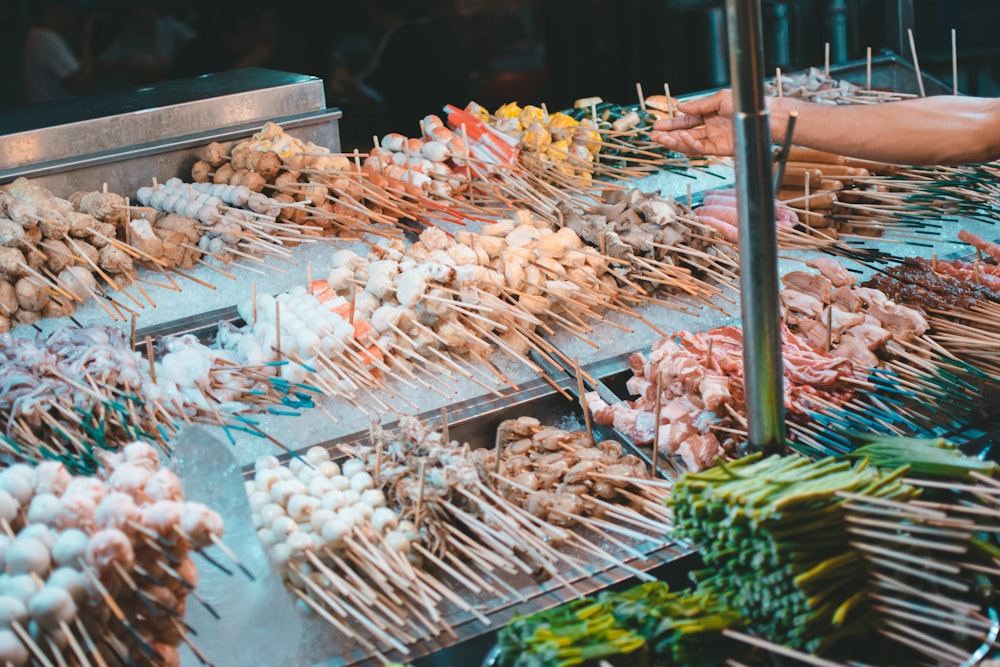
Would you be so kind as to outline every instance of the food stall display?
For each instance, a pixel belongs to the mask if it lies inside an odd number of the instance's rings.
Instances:
[[[830,597],[846,566],[867,561],[841,536],[805,545],[811,554],[772,549],[777,580],[760,580],[762,557],[730,558],[780,534],[807,543],[806,524],[878,521],[856,497],[887,480],[879,499],[916,515],[912,499],[934,487],[854,463],[811,460],[855,450],[854,430],[927,437],[990,417],[985,393],[995,390],[996,245],[980,237],[992,212],[979,195],[963,201],[945,173],[926,192],[975,229],[932,246],[901,243],[917,224],[901,212],[914,198],[915,171],[793,151],[784,189],[775,208],[783,259],[781,300],[790,457],[760,461],[747,456],[742,335],[735,313],[740,271],[736,198],[725,163],[666,154],[647,139],[652,118],[673,112],[676,99],[652,95],[628,106],[585,98],[566,111],[512,102],[492,111],[472,102],[420,119],[421,136],[387,133],[367,152],[340,153],[334,114],[309,105],[176,137],[150,137],[142,151],[107,147],[121,159],[98,158],[99,147],[68,162],[39,158],[0,171],[0,352],[5,360],[2,393],[6,551],[2,593],[12,599],[0,650],[8,664],[230,664],[237,652],[212,639],[213,600],[219,580],[252,574],[242,561],[260,552],[280,595],[297,606],[308,642],[289,642],[281,664],[375,664],[461,650],[515,619],[500,635],[501,649],[539,652],[541,664],[622,654],[682,665],[728,646],[745,665],[761,659],[759,635],[792,651],[818,652],[835,638],[862,635],[881,610],[858,597],[873,572],[861,568]],[[222,511],[184,501],[182,480],[161,466],[200,427],[245,476],[245,495]],[[774,483],[786,470],[844,481],[792,521],[785,510],[807,495],[790,484],[758,497],[760,507],[737,511],[698,501],[709,485]],[[708,565],[730,568],[694,593],[673,592],[652,580],[691,568],[697,545]],[[807,74],[801,89],[846,102],[875,95],[863,87],[819,84]],[[222,542],[222,522],[248,528],[240,545]],[[726,515],[755,516],[767,517],[765,538],[756,523],[729,525]],[[648,582],[625,594],[601,590],[632,580]],[[57,546],[70,531],[78,551],[64,558]],[[244,631],[266,631],[266,620],[254,617]],[[782,94],[801,93],[786,74]],[[897,197],[899,211],[872,204]],[[948,516],[949,539],[963,528]],[[594,625],[584,638],[574,620]]]

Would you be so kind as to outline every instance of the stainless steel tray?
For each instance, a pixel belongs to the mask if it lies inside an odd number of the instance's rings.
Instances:
[[[458,637],[435,637],[411,647],[411,655],[389,657],[421,665],[474,665],[481,661],[495,641],[495,633],[518,613],[528,613],[544,610],[583,595],[590,595],[610,587],[627,587],[638,582],[636,577],[618,568],[601,563],[595,564],[589,576],[577,576],[569,580],[573,588],[551,581],[540,582],[527,577],[509,582],[526,600],[501,602],[487,598],[476,600],[491,623],[485,626],[469,614],[456,609],[444,612],[454,629]],[[578,402],[569,400],[541,379],[522,386],[521,390],[502,397],[489,395],[455,404],[448,408],[449,437],[478,448],[493,446],[496,429],[502,420],[524,416],[533,416],[548,424],[570,429],[584,429],[583,413]],[[686,585],[687,574],[700,565],[694,548],[665,541],[650,541],[630,544],[646,557],[639,559],[619,553],[625,564],[680,587]],[[351,648],[323,665],[375,665],[380,663],[370,654],[357,648]],[[364,431],[316,444],[329,448],[334,457],[344,457],[340,447],[367,441],[370,435]],[[621,441],[626,450],[633,450],[631,443],[618,437],[610,429],[594,425],[595,440],[609,438]],[[565,373],[552,376],[560,386],[575,394],[577,380]],[[417,415],[425,422],[440,424],[441,412],[431,411]],[[582,369],[597,378],[608,365],[602,362]],[[254,467],[246,465],[243,475],[252,476]],[[383,425],[391,430],[397,422],[388,422]],[[288,460],[291,455],[285,453],[282,460]]]

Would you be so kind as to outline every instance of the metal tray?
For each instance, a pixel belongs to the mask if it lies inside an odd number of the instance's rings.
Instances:
[[[570,579],[572,589],[556,582],[534,580],[528,577],[507,581],[526,599],[522,601],[499,601],[488,598],[477,600],[491,624],[486,626],[467,613],[456,609],[445,611],[445,616],[455,629],[456,637],[434,637],[411,646],[411,655],[390,657],[423,666],[472,665],[480,663],[495,642],[495,633],[518,613],[530,613],[550,608],[583,595],[590,595],[612,587],[628,587],[639,582],[633,574],[603,563],[593,564],[591,574]],[[546,424],[569,429],[583,429],[584,419],[579,402],[569,400],[541,379],[522,386],[521,390],[502,397],[490,395],[451,405],[447,414],[450,438],[478,448],[493,446],[496,429],[502,420],[524,416],[534,416]],[[646,558],[639,559],[616,553],[628,565],[679,587],[686,586],[687,573],[701,566],[694,548],[667,541],[649,541],[629,543]],[[323,665],[379,665],[374,656],[358,648],[351,648]],[[366,442],[370,435],[364,431],[315,444],[329,448],[335,459],[345,457],[341,447]],[[629,452],[631,443],[618,437],[610,429],[594,425],[595,439],[617,439]],[[575,393],[577,380],[565,373],[554,378],[560,386]],[[440,424],[441,413],[436,410],[416,415],[424,421]],[[605,362],[582,369],[597,378]],[[253,466],[245,466],[244,476],[253,475]],[[396,421],[383,424],[388,430],[396,426]],[[280,459],[287,461],[292,454],[284,454]]]

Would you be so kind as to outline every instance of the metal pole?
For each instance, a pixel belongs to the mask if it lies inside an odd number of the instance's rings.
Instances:
[[[887,43],[898,55],[907,53],[909,44],[908,39],[909,30],[913,29],[915,21],[913,0],[897,0],[887,4],[888,19],[887,24],[888,28]]]
[[[741,265],[741,294],[744,341],[744,375],[749,444],[768,453],[784,452],[784,429],[783,378],[777,262],[777,243],[769,118],[764,99],[763,70],[764,65],[760,7],[760,0],[726,0],[731,82],[734,107],[734,145]]]

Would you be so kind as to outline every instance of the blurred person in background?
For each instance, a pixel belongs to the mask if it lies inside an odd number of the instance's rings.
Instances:
[[[344,65],[336,68],[329,85],[335,102],[348,108],[355,107],[372,133],[400,132],[416,136],[420,118],[430,113],[440,113],[443,105],[449,102],[463,107],[468,101],[469,78],[460,37],[442,18],[429,16],[424,3],[419,0],[370,0],[369,21],[377,35],[373,52],[367,64],[356,71]]]
[[[22,73],[26,103],[33,103],[65,98],[90,92],[92,82],[92,67],[91,38],[93,27],[93,16],[86,4],[80,1],[60,0],[47,0],[41,3],[41,13],[37,25],[28,33],[22,54]],[[77,43],[76,53],[71,45],[75,38]]]
[[[113,72],[123,74],[127,84],[135,85],[155,82],[168,78],[175,62],[183,46],[195,37],[194,31],[179,20],[169,15],[161,14],[155,2],[147,0],[136,3],[129,11],[123,29],[107,48],[97,58],[96,67],[103,72]]]
[[[183,47],[171,70],[171,77],[176,78],[253,67],[259,67],[294,72],[308,71],[309,64],[305,49],[307,40],[302,33],[293,31],[282,12],[274,4],[259,0],[229,1],[223,2],[205,2],[199,7],[195,25],[196,36]]]

